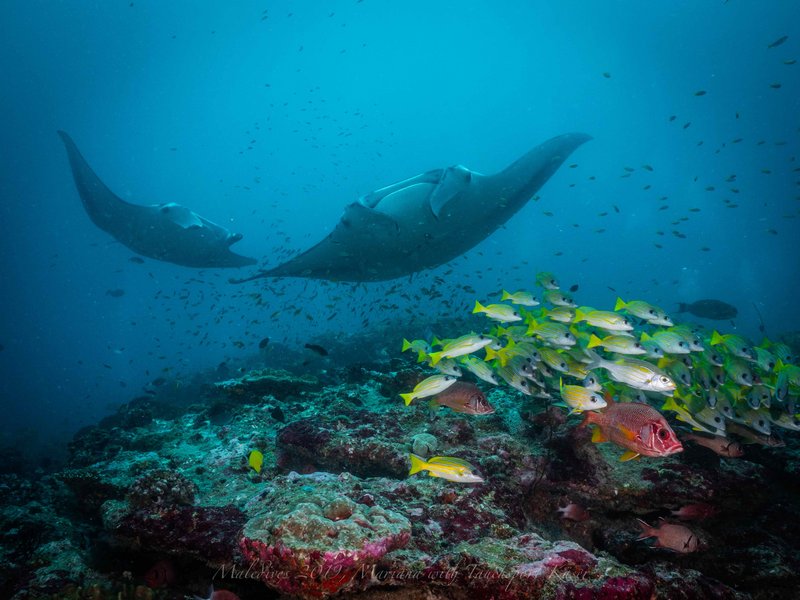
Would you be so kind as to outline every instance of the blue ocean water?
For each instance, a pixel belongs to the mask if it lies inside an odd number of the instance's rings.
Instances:
[[[343,334],[389,324],[397,333],[385,340],[387,351],[396,352],[406,326],[458,312],[502,288],[532,288],[536,271],[551,270],[567,285],[580,284],[580,303],[610,309],[617,296],[648,300],[673,311],[679,302],[715,297],[739,307],[736,321],[717,325],[761,341],[759,310],[768,336],[799,330],[800,248],[797,243],[800,88],[796,2],[534,2],[235,2],[11,2],[5,4],[0,25],[0,108],[4,123],[0,180],[3,280],[0,319],[0,393],[3,445],[24,442],[43,452],[140,393],[143,386],[162,376],[178,387],[201,370],[246,360],[264,337],[297,348],[325,332]],[[346,205],[369,191],[433,168],[460,163],[483,174],[497,171],[546,138],[570,131],[586,132],[595,138],[575,152],[528,206],[465,257],[411,279],[359,285],[288,279],[230,285],[226,279],[255,269],[201,271],[155,261],[131,262],[132,252],[90,223],[76,191],[57,129],[68,130],[100,177],[121,197],[141,204],[177,202],[245,236],[234,249],[274,266],[290,251],[305,250],[332,229]]]

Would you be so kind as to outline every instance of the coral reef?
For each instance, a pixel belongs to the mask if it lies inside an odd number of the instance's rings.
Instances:
[[[36,479],[0,474],[0,596],[11,598],[173,598],[205,594],[210,582],[241,597],[370,597],[599,599],[622,598],[786,598],[800,585],[800,512],[794,495],[800,482],[797,441],[788,436],[786,448],[746,447],[743,459],[722,459],[705,448],[687,445],[685,452],[666,458],[619,462],[617,448],[590,443],[588,432],[559,410],[547,409],[506,389],[492,389],[486,394],[496,413],[477,417],[442,409],[432,415],[423,401],[405,408],[392,377],[365,366],[349,366],[328,377],[332,384],[312,384],[309,378],[264,377],[261,371],[213,388],[206,400],[163,411],[155,407],[151,419],[115,419],[80,432],[73,441],[65,468]],[[698,536],[700,551],[687,555],[674,554],[639,540],[638,517],[652,523],[693,502],[711,505],[704,520],[683,523]],[[409,453],[456,455],[474,464],[486,482],[465,486],[421,473],[409,477]],[[178,563],[176,580],[152,590],[143,577],[148,568],[167,557]],[[578,521],[563,520],[556,509],[577,502],[590,518]],[[265,456],[260,473],[248,466],[248,454],[256,448]],[[413,368],[393,375],[410,382],[421,374]]]

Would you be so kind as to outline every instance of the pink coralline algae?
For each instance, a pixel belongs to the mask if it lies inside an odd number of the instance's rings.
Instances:
[[[265,584],[283,593],[305,597],[326,597],[346,589],[357,589],[366,585],[371,569],[386,553],[405,546],[410,540],[411,524],[405,517],[380,507],[355,503],[344,497],[321,499],[312,496],[282,511],[269,510],[251,518],[245,526],[240,546],[243,555]]]

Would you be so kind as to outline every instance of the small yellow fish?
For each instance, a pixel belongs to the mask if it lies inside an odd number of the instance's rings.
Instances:
[[[259,450],[254,450],[250,453],[248,462],[250,467],[251,467],[258,473],[260,473],[262,468],[263,462],[263,455]]]
[[[436,395],[446,389],[458,379],[451,375],[439,374],[428,377],[417,384],[412,392],[400,394],[407,406],[415,399]]]
[[[564,385],[563,380],[559,379],[559,385],[561,397],[565,404],[571,409],[569,414],[579,414],[585,410],[598,410],[606,407],[607,403],[604,398],[592,390],[582,386],[574,385]]]
[[[541,272],[536,275],[536,283],[542,287],[547,290],[558,290],[560,286],[558,282],[552,273],[546,272]]]
[[[618,297],[616,303],[614,310],[616,311],[625,310],[633,315],[643,319],[653,325],[672,326],[673,322],[661,308],[646,302],[637,300],[626,302]]]
[[[633,328],[628,319],[623,316],[611,311],[594,310],[588,307],[581,307],[581,309],[576,310],[574,322],[586,321],[589,325],[611,331],[631,331]]]
[[[451,481],[459,483],[480,483],[484,481],[480,476],[473,474],[474,468],[470,463],[454,457],[436,456],[426,460],[414,454],[410,454],[411,466],[409,476],[424,470],[429,471],[429,475],[433,477],[439,477]]]
[[[476,301],[473,313],[485,313],[488,317],[501,322],[513,322],[522,320],[522,318],[517,310],[513,306],[501,304],[491,304],[484,306],[478,301]]]
[[[518,291],[514,293],[510,293],[503,289],[502,294],[501,301],[509,300],[514,304],[533,307],[538,305],[541,303],[530,292]]]

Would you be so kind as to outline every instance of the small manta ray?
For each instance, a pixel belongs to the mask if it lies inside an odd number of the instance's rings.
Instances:
[[[240,267],[255,264],[257,260],[230,252],[230,246],[242,238],[241,234],[235,234],[178,204],[139,205],[126,202],[113,193],[98,177],[88,164],[69,135],[62,131],[58,131],[66,148],[76,186],[85,209],[93,223],[121,243],[140,255],[184,266],[200,268],[219,267]]]

